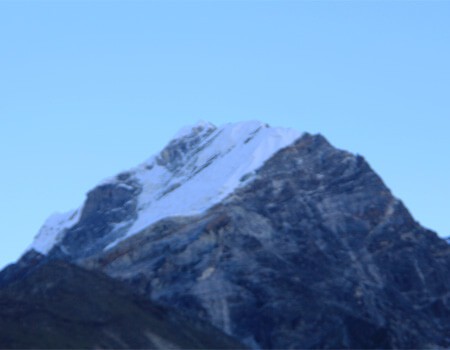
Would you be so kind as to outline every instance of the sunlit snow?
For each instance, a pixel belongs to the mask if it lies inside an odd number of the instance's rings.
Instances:
[[[47,254],[55,244],[61,240],[66,229],[70,228],[72,226],[79,220],[80,212],[79,210],[75,210],[65,213],[56,213],[50,216],[46,221],[35,238],[33,242],[27,250],[33,249],[43,254]]]

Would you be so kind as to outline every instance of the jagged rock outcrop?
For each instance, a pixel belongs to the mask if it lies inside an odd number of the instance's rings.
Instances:
[[[136,218],[136,211],[137,201],[136,196],[141,190],[139,184],[132,180],[128,180],[126,176],[122,174],[118,178],[119,182],[115,184],[104,184],[97,187],[88,194],[78,223],[66,230],[65,234],[58,246],[52,254],[57,255],[62,257],[69,256],[73,259],[90,255],[93,252],[100,250],[123,235],[128,226],[120,224]]]
[[[363,158],[333,147],[320,135],[305,134],[299,138],[290,133],[290,141],[279,142],[279,132],[273,133],[264,125],[251,125],[241,133],[231,130],[202,127],[185,137],[180,149],[174,141],[156,158],[128,176],[130,189],[109,202],[103,189],[96,189],[101,196],[91,195],[83,210],[92,213],[92,228],[83,213],[76,224],[59,232],[48,257],[68,259],[92,270],[98,270],[124,282],[150,299],[208,322],[251,347],[260,348],[425,348],[450,347],[450,246],[434,233],[420,226],[411,216],[400,200],[396,199]],[[111,194],[121,187],[122,178],[109,183]],[[184,203],[190,203],[196,210],[188,211]],[[116,209],[127,213],[115,216]]]

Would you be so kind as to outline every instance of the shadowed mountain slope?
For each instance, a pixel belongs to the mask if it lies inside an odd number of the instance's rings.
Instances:
[[[122,284],[98,272],[88,271],[62,261],[47,261],[40,259],[38,266],[30,266],[28,274],[22,265],[22,273],[0,290],[0,348],[21,348],[56,349],[69,348],[82,349],[103,348],[107,349],[116,348],[154,348],[158,349],[179,348],[243,348],[240,344],[211,327],[181,316],[162,307],[156,306],[147,300],[134,294]]]

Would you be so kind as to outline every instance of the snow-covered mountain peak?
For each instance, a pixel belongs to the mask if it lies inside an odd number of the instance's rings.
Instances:
[[[139,197],[139,216],[128,232],[129,236],[140,231],[149,225],[165,217],[181,215],[192,215],[199,214],[220,201],[244,183],[243,178],[248,182],[251,178],[251,174],[280,149],[293,143],[302,133],[291,129],[270,127],[266,124],[256,121],[229,123],[217,128],[210,124],[206,127],[193,128],[194,132],[186,133],[182,136],[170,142],[151,163],[134,171],[135,177],[142,186],[142,191]]]
[[[135,186],[133,194],[136,205],[135,213],[126,221],[111,223],[111,235],[118,238],[107,246],[110,247],[127,238],[141,231],[150,225],[164,218],[174,216],[184,216],[200,214],[221,201],[239,187],[251,181],[256,170],[260,167],[280,149],[290,145],[301,136],[300,132],[291,129],[272,127],[258,121],[231,123],[218,127],[206,122],[200,122],[192,126],[186,127],[179,131],[174,139],[159,153],[137,167],[105,181],[101,185],[126,189]],[[56,225],[53,219],[46,222],[31,247],[45,254],[55,244],[63,239],[65,234],[73,225],[82,226],[83,217],[83,207],[78,211],[77,220],[64,220],[65,216],[60,216]],[[43,239],[46,239],[45,250],[41,248]],[[49,243],[51,237],[54,241]]]

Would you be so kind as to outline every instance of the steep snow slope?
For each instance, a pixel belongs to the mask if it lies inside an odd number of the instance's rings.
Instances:
[[[253,121],[225,125],[218,128],[208,122],[201,122],[193,126],[181,129],[170,143],[159,153],[137,167],[105,181],[99,185],[109,184],[127,187],[121,180],[126,178],[138,184],[137,213],[130,221],[118,224],[114,229],[124,231],[117,240],[108,245],[107,249],[112,247],[120,241],[137,233],[164,217],[195,215],[203,212],[226,197],[237,188],[251,181],[253,172],[280,149],[290,145],[301,136],[300,132],[291,129],[270,127],[258,121]],[[75,211],[50,217],[41,229],[30,248],[45,254],[64,237],[65,232],[76,224],[82,215],[83,207]]]
[[[66,213],[55,213],[49,217],[41,228],[34,241],[27,250],[33,249],[43,254],[47,254],[56,242],[60,241],[65,230],[73,226],[79,220],[80,214],[80,210],[73,210]]]

